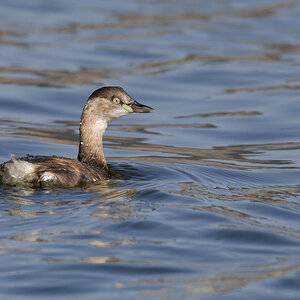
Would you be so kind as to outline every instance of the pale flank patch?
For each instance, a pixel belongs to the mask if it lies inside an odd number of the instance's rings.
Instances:
[[[3,179],[8,182],[30,182],[33,178],[36,175],[34,174],[35,168],[34,164],[28,162],[18,158],[15,155],[11,154],[11,161],[6,163],[5,165],[6,171],[6,175]]]
[[[50,172],[44,172],[42,176],[40,177],[40,181],[45,182],[54,182],[56,179],[56,175]]]

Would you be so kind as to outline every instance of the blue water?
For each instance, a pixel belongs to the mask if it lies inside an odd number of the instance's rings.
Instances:
[[[111,181],[76,189],[32,189],[28,187],[0,187],[0,299],[287,299],[299,299],[300,262],[299,183],[300,174],[299,101],[300,78],[299,73],[300,51],[299,37],[300,3],[281,1],[154,1],[49,1],[22,1],[12,0],[0,6],[0,106],[0,162],[8,160],[10,152],[18,156],[33,154],[77,157],[79,119],[84,103],[93,90],[105,85],[119,85],[140,102],[155,108],[155,114],[131,114],[113,122],[105,133],[104,149],[113,177]]]

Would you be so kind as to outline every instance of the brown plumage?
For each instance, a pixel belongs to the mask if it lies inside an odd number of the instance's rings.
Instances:
[[[75,186],[84,183],[98,182],[109,179],[111,175],[108,169],[104,155],[102,141],[104,133],[108,123],[113,120],[132,112],[141,112],[146,113],[154,111],[151,107],[140,104],[131,97],[120,87],[103,87],[93,92],[86,103],[81,116],[80,129],[80,139],[78,156],[77,160],[73,159],[54,156],[30,156],[18,158],[11,154],[11,160],[0,165],[0,180],[3,184],[16,185],[21,184],[46,185],[52,185]]]

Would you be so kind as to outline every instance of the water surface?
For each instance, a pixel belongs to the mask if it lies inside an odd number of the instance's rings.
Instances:
[[[106,156],[113,174],[113,180],[95,185],[69,190],[32,189],[23,187],[0,187],[0,295],[6,299],[84,299],[298,299],[300,272],[299,180],[300,176],[299,101],[299,63],[300,59],[299,20],[300,5],[295,1],[195,1],[98,1],[94,0],[57,2],[13,0],[1,5],[0,124],[0,162],[7,160],[10,152],[20,157],[28,154],[77,156],[79,118],[86,99],[97,88],[104,85],[120,85],[137,100],[156,109],[156,113],[144,115],[133,114],[113,122],[107,131],[104,143]]]

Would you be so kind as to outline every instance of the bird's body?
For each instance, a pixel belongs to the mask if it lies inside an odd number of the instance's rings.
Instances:
[[[29,156],[21,158],[18,158],[12,155],[12,159],[9,161],[0,165],[1,180],[3,184],[17,185],[21,184],[46,185],[51,185],[74,186],[81,184],[101,181],[110,179],[110,173],[107,167],[101,166],[94,166],[87,163],[83,163],[75,159],[53,156]]]
[[[102,141],[104,133],[108,123],[113,120],[132,112],[152,112],[153,108],[140,104],[132,98],[120,87],[104,87],[93,92],[86,103],[81,116],[80,129],[80,141],[79,146],[78,159],[73,159],[54,156],[35,156],[27,155],[27,157],[19,158],[11,154],[11,160],[0,165],[0,180],[2,184],[17,185],[21,184],[46,185],[52,185],[75,186],[84,183],[89,183],[102,181],[110,178],[110,173],[107,166],[103,151]]]

